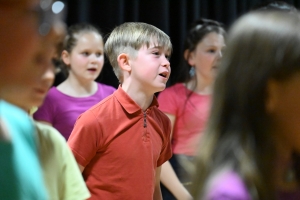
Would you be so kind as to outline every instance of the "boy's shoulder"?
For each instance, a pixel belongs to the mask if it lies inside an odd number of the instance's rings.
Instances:
[[[94,105],[79,115],[75,123],[74,128],[68,141],[69,144],[71,138],[74,131],[75,129],[76,133],[79,126],[80,127],[79,129],[83,127],[89,127],[90,130],[92,126],[93,128],[97,127],[100,124],[107,125],[107,121],[112,117],[111,114],[111,110],[113,102],[115,98],[114,98],[113,94],[107,97]],[[82,129],[81,132],[83,132]]]
[[[112,94],[106,97],[102,100],[93,106],[89,109],[87,110],[94,111],[100,109],[109,109],[109,105],[113,103],[115,96],[114,98],[114,94]]]
[[[136,112],[135,111],[140,108],[134,105],[133,100],[129,99],[128,95],[120,88],[120,87],[111,94],[99,102],[88,109],[79,116],[79,118],[92,119],[94,119],[99,122],[99,120],[102,122],[107,120],[112,119],[117,115],[118,115],[125,112],[130,113]]]

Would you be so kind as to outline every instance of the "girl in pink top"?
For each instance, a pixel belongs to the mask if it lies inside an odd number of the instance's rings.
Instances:
[[[104,63],[103,40],[101,34],[94,26],[87,24],[77,24],[70,27],[69,28],[63,44],[63,49],[61,56],[65,68],[68,75],[67,79],[56,87],[51,88],[43,104],[34,115],[34,120],[42,121],[52,125],[68,140],[76,120],[79,115],[115,91],[115,88],[113,87],[98,83],[95,80],[99,75],[102,69]]]
[[[176,84],[166,89],[160,93],[158,97],[159,105],[159,109],[163,111],[170,119],[173,127],[172,136],[172,144],[173,156],[170,161],[165,163],[162,168],[161,181],[168,191],[163,187],[163,196],[165,200],[178,199],[191,199],[191,197],[182,185],[186,186],[190,184],[190,179],[183,165],[178,162],[182,159],[187,162],[191,161],[196,151],[200,137],[208,117],[210,107],[211,93],[211,89],[214,82],[218,61],[223,56],[221,52],[224,46],[224,36],[225,32],[220,23],[212,20],[204,19],[200,19],[194,23],[189,31],[184,44],[183,61],[180,67],[179,77],[177,77]],[[174,169],[176,174],[174,174]]]

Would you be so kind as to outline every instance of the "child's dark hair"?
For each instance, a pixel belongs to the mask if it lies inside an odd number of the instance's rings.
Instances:
[[[185,39],[183,48],[183,52],[188,51],[188,55],[189,54],[194,51],[199,43],[204,39],[207,34],[214,32],[221,35],[225,36],[225,31],[222,24],[219,22],[213,20],[207,19],[202,18],[192,23]],[[182,57],[179,68],[178,74],[175,78],[175,80],[174,84],[179,83],[188,83],[193,77],[194,76],[190,74],[190,71],[192,67],[188,62],[188,58],[183,55],[182,56]],[[189,100],[189,99],[196,87],[198,82],[197,77],[194,78],[196,78],[191,90],[188,91],[186,95],[187,95],[186,104]]]
[[[196,48],[199,43],[200,42],[201,42],[206,35],[212,32],[219,34],[225,35],[225,31],[222,23],[212,20],[202,18],[192,23],[186,37],[184,42],[183,51],[189,50],[187,51],[192,52],[196,49]],[[182,55],[182,57],[177,77],[174,78],[174,83],[185,82],[185,83],[191,80],[191,76],[189,72],[190,71],[192,66],[189,65],[186,58]]]
[[[63,50],[68,51],[66,52],[71,53],[74,47],[76,46],[79,36],[80,35],[84,33],[93,32],[99,34],[101,37],[102,35],[102,34],[98,27],[95,26],[87,23],[79,23],[70,26],[67,31],[67,34],[63,42]],[[65,63],[61,60],[62,65],[62,69],[65,75],[68,75],[68,71],[69,67],[65,65]]]
[[[190,97],[193,95],[199,81],[196,76],[192,75],[189,71],[195,66],[191,66],[188,61],[189,54],[190,54],[196,50],[198,44],[210,33],[216,33],[225,36],[226,33],[223,27],[223,23],[208,19],[202,18],[197,20],[191,24],[184,41],[183,51],[181,61],[177,73],[174,77],[174,81],[171,85],[178,83],[189,83],[192,79],[196,80],[192,82],[191,89],[186,90],[186,98],[184,108],[184,110],[189,102],[193,108],[197,109],[195,105],[190,101]],[[186,54],[187,51],[187,56]]]

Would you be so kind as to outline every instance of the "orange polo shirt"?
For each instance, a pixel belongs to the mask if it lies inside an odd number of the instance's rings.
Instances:
[[[170,135],[171,129],[171,125],[168,117],[159,110],[157,101],[155,95],[152,103],[145,112],[119,87],[114,93],[85,112],[77,119],[75,126],[68,141],[68,143],[78,163],[85,167],[83,174],[84,178],[92,196],[91,199],[107,199],[112,200],[116,199],[143,200],[152,200],[155,186],[155,170],[171,157]]]

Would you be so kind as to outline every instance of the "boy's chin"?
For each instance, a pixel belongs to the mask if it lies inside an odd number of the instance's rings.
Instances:
[[[163,91],[166,87],[166,85],[159,87],[157,92],[159,92]]]

